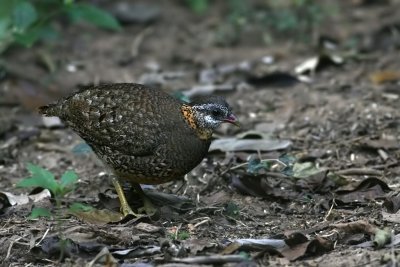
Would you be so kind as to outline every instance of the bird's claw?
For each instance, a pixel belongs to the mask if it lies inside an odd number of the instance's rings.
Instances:
[[[121,212],[123,215],[125,217],[129,215],[131,215],[137,218],[140,217],[144,216],[143,215],[139,214],[141,212],[137,213],[133,212],[133,211],[130,207],[129,205],[125,205],[121,206]]]
[[[141,213],[143,212],[147,214],[145,215],[151,216],[155,215],[157,212],[158,211],[157,208],[155,208],[149,199],[145,198],[144,200],[143,198],[144,204],[144,206],[138,209],[138,212]]]

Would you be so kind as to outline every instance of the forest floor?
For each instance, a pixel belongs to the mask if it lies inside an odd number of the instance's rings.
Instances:
[[[109,32],[86,25],[65,27],[61,41],[28,49],[13,48],[5,54],[7,74],[3,76],[0,85],[0,245],[0,262],[5,266],[51,266],[60,263],[60,233],[69,241],[64,249],[63,266],[113,266],[114,261],[129,266],[205,266],[209,265],[244,266],[399,266],[400,222],[400,198],[397,194],[400,187],[400,81],[400,4],[384,1],[375,5],[362,4],[369,1],[341,1],[339,12],[319,32],[337,41],[333,46],[328,38],[321,38],[308,45],[300,41],[280,40],[267,45],[260,41],[261,31],[245,32],[234,45],[218,46],[214,43],[216,25],[222,20],[223,9],[218,6],[205,17],[196,15],[182,5],[161,1],[152,1],[161,10],[151,23],[125,25],[123,32]],[[211,94],[224,95],[241,121],[241,129],[227,124],[219,128],[208,157],[182,180],[147,188],[148,195],[158,204],[160,212],[157,217],[127,218],[108,221],[101,216],[114,216],[119,209],[115,192],[100,161],[82,145],[82,140],[71,130],[55,122],[51,125],[36,113],[37,107],[71,93],[78,85],[98,82],[136,82],[156,86],[171,93],[180,92],[184,95]],[[63,199],[58,216],[28,220],[32,207],[44,207],[55,211],[54,202],[40,189],[32,190],[16,187],[17,183],[28,176],[27,163],[46,168],[58,177],[68,170],[74,170],[80,176],[75,189]],[[103,211],[104,215],[89,215],[67,209],[75,201]],[[18,195],[39,194],[40,200],[22,204]],[[141,206],[134,194],[130,192],[133,206]]]

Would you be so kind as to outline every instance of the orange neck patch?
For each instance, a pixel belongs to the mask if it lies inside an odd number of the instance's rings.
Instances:
[[[183,104],[181,108],[181,113],[182,111],[183,116],[190,127],[191,128],[195,131],[198,137],[202,140],[208,140],[211,138],[212,134],[212,130],[199,128],[196,122],[196,120],[194,112],[191,106],[184,104]]]
[[[196,122],[195,115],[194,117],[194,112],[191,106],[184,104],[183,104],[181,108],[181,111],[186,121],[191,128],[195,130],[198,128]]]

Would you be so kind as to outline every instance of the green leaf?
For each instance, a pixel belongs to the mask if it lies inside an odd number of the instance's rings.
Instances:
[[[333,172],[329,172],[327,175],[328,179],[334,183],[337,187],[342,186],[349,184],[350,181],[345,176],[341,175],[339,175]]]
[[[0,18],[0,40],[2,40],[6,36],[10,34],[10,30],[9,28],[10,24],[10,20],[7,18]]]
[[[23,32],[37,20],[38,16],[35,8],[30,2],[26,1],[21,1],[15,5],[12,15],[14,27],[16,32]]]
[[[195,12],[195,13],[202,14],[208,9],[208,0],[186,0],[187,3],[191,9],[191,10]]]
[[[237,217],[239,214],[240,210],[239,206],[232,202],[228,202],[224,210],[224,213],[229,216],[232,217]]]
[[[88,212],[93,210],[95,209],[91,206],[76,202],[72,204],[69,208],[70,211],[73,212]]]
[[[12,34],[10,26],[10,19],[6,18],[1,18],[0,16],[0,54],[8,48],[9,46],[14,40],[13,34]]]
[[[52,41],[57,40],[57,39],[59,36],[59,32],[50,24],[41,24],[39,28],[39,38],[42,40],[48,41]]]
[[[15,41],[16,43],[26,47],[30,47],[40,39],[51,40],[55,40],[58,34],[58,32],[50,25],[44,24],[46,25],[39,25],[28,29],[24,32],[22,33],[18,33],[14,34]]]
[[[284,154],[279,157],[279,160],[286,165],[286,167],[280,172],[283,174],[284,174],[288,176],[293,176],[294,171],[293,170],[294,164],[295,164],[297,160],[295,157],[288,154]]]
[[[288,154],[282,154],[279,158],[279,160],[288,166],[293,166],[296,162],[297,161],[296,157],[293,156]]]
[[[74,2],[74,0],[64,0],[64,5],[72,5]]]
[[[67,11],[69,14],[72,20],[78,21],[80,20],[84,20],[93,24],[100,27],[113,30],[119,30],[122,28],[118,22],[112,15],[107,12],[92,5],[81,3],[83,4],[75,4],[67,7]]]
[[[376,248],[381,248],[390,243],[391,241],[392,234],[390,233],[392,232],[391,229],[387,228],[383,228],[385,229],[377,229],[376,233],[375,234],[373,242]]]
[[[31,172],[32,176],[28,178],[26,178],[17,184],[18,187],[40,187],[45,188],[49,190],[54,194],[58,193],[59,186],[55,180],[54,175],[50,172],[38,166],[32,164],[28,164],[27,169]]]
[[[190,233],[186,231],[180,231],[178,234],[177,239],[180,240],[185,240],[189,238],[190,238]]]
[[[260,171],[258,170],[269,170],[271,166],[270,162],[264,161],[262,161],[258,158],[253,158],[249,160],[247,168],[247,172],[251,173],[252,174],[256,174]]]
[[[44,208],[33,208],[30,215],[29,214],[28,219],[35,219],[41,217],[51,217],[52,214],[51,213],[48,209]]]
[[[14,34],[14,39],[16,43],[21,45],[25,47],[30,47],[39,40],[40,36],[40,31],[37,29],[30,29],[30,30],[20,33]]]
[[[70,186],[74,184],[78,179],[78,178],[77,174],[73,171],[67,171],[62,175],[61,180],[60,186],[63,188],[69,187]]]
[[[317,168],[315,164],[312,162],[308,162],[298,163],[298,162],[294,164],[293,169],[293,177],[298,178],[306,178],[310,176],[320,172],[324,170],[322,169]]]
[[[14,6],[14,1],[7,1],[2,0],[4,1],[0,1],[0,18],[3,19],[8,18],[6,19],[11,18],[12,13]]]

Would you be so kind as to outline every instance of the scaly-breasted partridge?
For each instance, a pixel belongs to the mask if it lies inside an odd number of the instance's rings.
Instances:
[[[139,184],[159,184],[180,178],[198,165],[205,156],[210,146],[212,133],[221,123],[226,122],[236,124],[237,120],[228,104],[220,97],[201,98],[191,103],[184,103],[174,98],[161,90],[154,89],[138,84],[126,83],[86,86],[70,96],[60,100],[56,103],[40,107],[40,113],[49,116],[58,116],[68,126],[80,135],[92,148],[99,157],[112,171],[118,179],[126,180],[130,182],[143,198],[146,212],[151,214],[154,210],[150,201],[144,195]],[[113,176],[113,183],[116,188],[121,204],[121,210],[124,215],[134,214],[127,202],[119,181]]]

